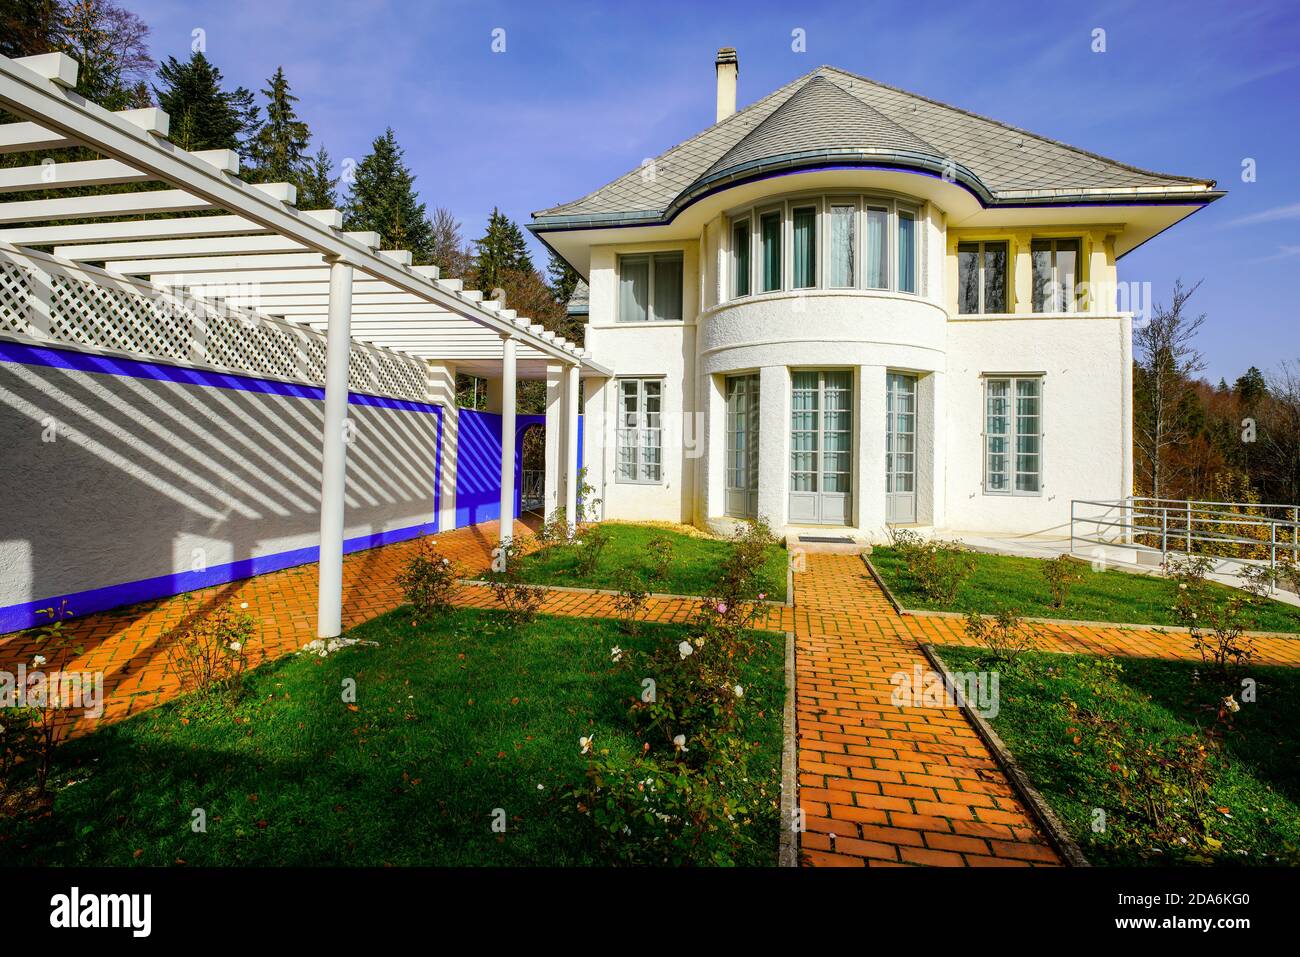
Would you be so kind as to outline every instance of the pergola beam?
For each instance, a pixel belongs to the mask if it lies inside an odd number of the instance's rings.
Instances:
[[[0,203],[0,224],[42,222],[69,219],[100,218],[122,215],[139,215],[207,210],[215,205],[205,198],[193,195],[183,190],[169,189]]]
[[[224,236],[100,243],[60,246],[54,249],[54,255],[71,260],[90,261],[124,261],[157,258],[228,256],[249,254],[290,253],[309,251],[302,243],[275,234],[244,236]],[[360,241],[365,241],[373,234],[367,233],[347,233]]]
[[[0,193],[143,182],[155,179],[154,175],[113,158],[62,163],[46,162],[33,166],[0,168]],[[239,166],[237,153],[227,150],[212,150],[188,154],[225,172],[238,173]]]

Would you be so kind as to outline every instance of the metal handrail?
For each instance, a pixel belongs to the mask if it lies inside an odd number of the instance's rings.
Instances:
[[[1071,500],[1071,552],[1075,551],[1079,542],[1160,553],[1164,562],[1172,550],[1247,563],[1263,562],[1248,555],[1213,555],[1204,546],[1232,545],[1252,549],[1267,549],[1269,568],[1276,569],[1280,554],[1290,553],[1291,562],[1300,561],[1300,505],[1264,505],[1256,503],[1204,502],[1135,496],[1116,500]],[[1283,519],[1262,515],[1245,515],[1244,510],[1285,509],[1291,517]],[[1240,533],[1241,529],[1268,528],[1268,539]],[[1100,514],[1080,515],[1081,506],[1102,509]],[[1145,542],[1159,538],[1159,550]],[[1091,526],[1092,535],[1085,533],[1085,526]]]

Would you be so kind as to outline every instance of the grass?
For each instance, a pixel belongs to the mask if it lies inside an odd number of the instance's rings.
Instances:
[[[204,713],[175,702],[68,743],[56,751],[54,813],[38,820],[0,820],[0,862],[11,864],[118,865],[586,865],[602,863],[590,823],[564,795],[585,773],[577,738],[591,733],[615,754],[640,750],[625,709],[639,689],[611,671],[608,649],[682,640],[682,627],[646,624],[633,640],[612,621],[546,617],[512,631],[497,612],[458,610],[417,629],[401,609],[353,629],[348,636],[378,643],[344,649],[325,659],[294,655],[255,670],[235,711],[212,705]],[[772,866],[776,859],[784,686],[782,637],[763,633],[760,654],[747,665],[744,706],[754,710],[758,749],[747,799],[758,812],[743,863]],[[356,683],[356,706],[345,704],[341,692],[349,678]],[[195,808],[206,811],[206,834],[191,829]],[[492,832],[494,809],[505,812],[506,833]]]
[[[958,590],[956,601],[949,605],[928,601],[895,548],[883,547],[874,549],[870,560],[897,599],[907,608],[991,614],[1000,608],[1015,607],[1023,616],[1075,620],[1174,626],[1179,624],[1172,610],[1175,600],[1176,584],[1168,579],[1111,569],[1096,572],[1088,563],[1078,562],[1084,580],[1073,587],[1063,608],[1054,608],[1043,572],[1044,559],[971,553],[976,571]],[[1269,600],[1254,610],[1257,620],[1255,631],[1300,632],[1300,608]],[[1212,588],[1230,591],[1227,586],[1211,583]]]
[[[611,539],[595,571],[587,576],[579,575],[574,549],[568,546],[552,546],[526,556],[519,565],[521,579],[530,583],[617,590],[620,569],[638,569],[648,581],[653,570],[646,544],[657,536],[665,536],[673,542],[674,549],[667,580],[654,582],[652,591],[683,595],[707,595],[716,582],[719,566],[731,547],[725,540],[688,535],[649,525],[602,523]],[[760,576],[768,600],[785,601],[788,563],[785,550],[779,544],[772,547],[770,557]]]
[[[1085,656],[1030,652],[1016,669],[1000,671],[1000,710],[991,723],[1093,864],[1112,865],[1195,863],[1256,865],[1300,862],[1300,721],[1300,668],[1252,667],[1245,673],[1257,683],[1257,703],[1242,703],[1240,712],[1217,719],[1226,688],[1195,663],[1133,658],[1116,662]],[[1117,760],[1132,769],[1148,749],[1167,749],[1172,740],[1191,733],[1211,742],[1203,829],[1195,826],[1161,835],[1131,798],[1125,806],[1118,792]],[[991,667],[982,649],[944,647],[941,654],[951,671],[981,671]],[[1106,813],[1106,829],[1098,834],[1092,829],[1098,807]],[[1115,735],[1118,759],[1105,745],[1102,728]],[[1172,779],[1167,770],[1159,775],[1162,785]]]

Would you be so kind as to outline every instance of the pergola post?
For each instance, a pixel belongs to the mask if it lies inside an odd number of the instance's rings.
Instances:
[[[501,412],[502,416],[501,487],[499,533],[499,542],[502,549],[500,556],[503,568],[506,558],[505,548],[510,544],[513,534],[514,500],[515,496],[514,479],[514,453],[516,422],[516,344],[511,335],[502,335]]]
[[[342,630],[342,574],[345,513],[346,459],[349,384],[349,368],[351,347],[350,330],[353,266],[335,259],[330,261],[330,290],[329,294],[323,436],[322,443],[321,527],[318,588],[318,638],[338,637]]]
[[[575,363],[565,367],[566,388],[565,415],[566,428],[565,455],[565,513],[570,535],[574,533],[578,520],[578,454],[579,432],[579,366]]]

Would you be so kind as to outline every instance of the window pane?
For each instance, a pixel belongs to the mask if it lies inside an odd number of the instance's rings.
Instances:
[[[1032,271],[1032,307],[1034,312],[1050,311],[1053,307],[1050,291],[1053,280],[1051,263],[1052,253],[1050,241],[1035,240],[1031,245]]]
[[[733,277],[733,296],[747,296],[750,291],[750,229],[748,220],[736,224],[733,228],[732,247]]]
[[[887,275],[887,234],[888,210],[868,207],[866,216],[867,226],[867,248],[866,285],[871,288],[886,288],[888,284]]]
[[[777,290],[782,287],[781,274],[782,263],[781,248],[781,214],[774,212],[765,214],[760,219],[761,228],[763,292]]]
[[[648,257],[626,257],[620,260],[620,276],[619,321],[646,321],[648,317],[649,262]]]
[[[960,314],[974,314],[980,311],[979,295],[980,291],[980,244],[958,244],[958,310]]]
[[[1074,311],[1080,249],[1080,242],[1076,240],[1056,240],[1056,281],[1058,285],[1057,308],[1061,311]]]
[[[1010,381],[1005,379],[989,379],[985,383],[986,397],[986,471],[985,482],[987,490],[993,492],[1005,492],[1010,490],[1010,433],[1011,429],[1010,412]]]
[[[916,291],[915,262],[915,237],[916,225],[914,217],[908,213],[899,210],[898,217],[898,291],[913,293]]]
[[[793,213],[793,284],[795,288],[810,288],[816,285],[816,219],[814,207],[796,208]]]
[[[984,245],[983,266],[983,313],[1006,313],[1006,277],[1008,250],[1007,243],[988,243]]]
[[[854,270],[855,248],[854,225],[856,210],[854,206],[831,206],[830,263],[831,268],[830,285],[834,287],[852,287],[854,283]]]
[[[654,318],[661,321],[680,321],[682,317],[683,271],[683,262],[681,254],[662,254],[654,256],[654,286],[653,309]]]

